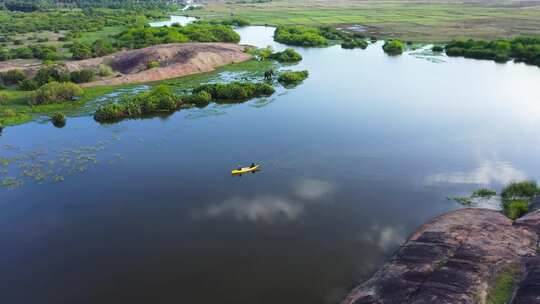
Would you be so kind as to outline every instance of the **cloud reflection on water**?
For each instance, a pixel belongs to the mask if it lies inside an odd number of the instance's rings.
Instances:
[[[443,183],[460,184],[480,184],[487,185],[496,183],[497,184],[506,184],[513,181],[523,180],[527,177],[524,171],[514,168],[510,163],[504,162],[484,161],[480,166],[470,171],[460,171],[444,173],[440,173],[429,176],[425,179],[426,184],[430,185]]]
[[[303,210],[303,206],[298,204],[293,203],[284,198],[273,196],[262,196],[251,199],[247,199],[239,197],[232,198],[227,200],[222,203],[216,205],[212,205],[207,208],[205,214],[209,217],[216,217],[228,215],[240,220],[272,222],[281,218],[288,220],[293,220],[299,216]]]
[[[257,221],[261,221],[269,223],[281,220],[293,221],[303,214],[307,203],[315,203],[320,202],[326,196],[335,192],[336,186],[332,183],[316,179],[305,178],[300,180],[294,184],[291,198],[270,194],[258,196],[252,198],[238,197],[232,197],[220,203],[211,205],[206,208],[203,213],[205,217],[212,218],[228,216],[238,220]]]

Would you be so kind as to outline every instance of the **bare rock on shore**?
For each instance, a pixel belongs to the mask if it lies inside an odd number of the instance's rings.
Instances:
[[[145,48],[133,50],[126,50],[101,57],[75,61],[66,61],[61,64],[62,68],[69,72],[87,69],[95,70],[102,64],[109,65],[114,69],[116,74],[110,77],[100,79],[80,85],[86,87],[103,85],[115,85],[133,83],[144,83],[180,77],[193,74],[213,71],[218,67],[225,65],[249,60],[253,57],[244,51],[250,46],[227,43],[173,43],[152,46]],[[0,63],[0,72],[15,69],[22,69],[29,77],[33,77],[43,65],[35,61],[10,60]],[[153,68],[149,68],[149,62],[157,62],[160,66]]]
[[[510,267],[524,269],[525,258],[535,257],[538,238],[535,232],[524,227],[518,226],[499,212],[482,209],[463,209],[441,215],[423,226],[409,238],[388,263],[379,270],[371,279],[354,289],[341,303],[346,304],[392,303],[439,303],[485,303],[490,287],[497,275]]]

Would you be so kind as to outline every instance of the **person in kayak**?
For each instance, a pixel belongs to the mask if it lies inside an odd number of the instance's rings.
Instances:
[[[254,168],[255,166],[254,162],[253,164],[252,162],[250,168]]]

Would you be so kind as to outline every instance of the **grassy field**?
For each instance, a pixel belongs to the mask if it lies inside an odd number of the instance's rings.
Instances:
[[[519,35],[540,35],[540,2],[524,7],[522,2],[512,1],[473,2],[466,4],[441,1],[422,2],[402,1],[383,1],[367,0],[363,1],[347,0],[274,0],[267,3],[254,4],[228,3],[221,1],[211,2],[201,10],[189,11],[190,15],[208,18],[221,18],[228,17],[232,14],[245,18],[256,24],[282,25],[287,24],[320,25],[320,24],[333,25],[360,24],[366,26],[369,34],[384,37],[396,37],[417,42],[442,42],[458,37],[487,38],[507,37]]]
[[[104,27],[102,30],[90,32],[83,32],[81,37],[75,40],[78,42],[89,44],[90,44],[99,39],[105,39],[109,37],[110,36],[117,34],[121,32],[127,28],[126,26],[116,26],[112,27]]]

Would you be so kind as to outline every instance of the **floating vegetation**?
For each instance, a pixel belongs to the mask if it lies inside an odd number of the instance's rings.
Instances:
[[[68,177],[86,172],[91,166],[99,164],[98,154],[106,150],[109,145],[121,139],[115,134],[110,139],[100,140],[94,145],[77,146],[73,148],[58,151],[40,150],[27,151],[19,147],[5,145],[0,147],[0,153],[6,154],[0,157],[0,187],[7,188],[16,188],[20,187],[27,182],[33,182],[38,184],[47,183],[57,183],[62,182]],[[116,162],[125,158],[119,152],[106,156]]]
[[[489,198],[496,195],[497,194],[496,191],[489,189],[485,188],[481,188],[474,191],[472,197],[478,197]]]
[[[466,206],[471,206],[473,203],[472,199],[470,197],[464,196],[448,196],[447,199],[450,200],[454,201]]]
[[[434,49],[429,45],[427,45],[411,51],[407,53],[415,57],[415,58],[422,59],[429,61],[433,63],[441,63],[445,62],[446,57],[443,53],[432,50]]]
[[[495,195],[491,196],[478,196],[472,195],[470,196],[448,196],[447,199],[454,201],[464,206],[468,207],[477,208],[481,208],[495,210],[500,210],[502,209],[500,197]]]

